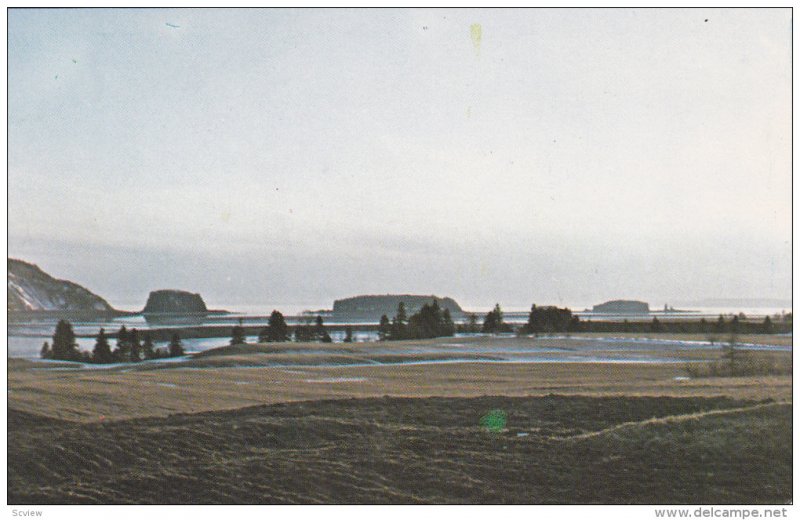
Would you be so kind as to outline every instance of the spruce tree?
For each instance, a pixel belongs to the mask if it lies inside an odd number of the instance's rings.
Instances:
[[[716,325],[715,330],[717,332],[724,332],[725,325],[725,321],[722,315],[719,315]]]
[[[241,325],[233,326],[232,332],[232,336],[230,341],[230,345],[236,345],[245,344],[246,340],[245,336],[244,329]]]
[[[441,336],[454,336],[456,328],[451,316],[449,309],[445,308],[443,312],[440,333]]]
[[[399,323],[405,324],[408,320],[407,314],[404,302],[400,301],[398,305],[397,313],[396,318]]]
[[[349,343],[353,342],[353,331],[351,326],[347,326],[345,329],[345,334],[344,341],[345,343]]]
[[[103,328],[102,327],[99,331],[92,355],[92,362],[100,364],[105,364],[113,362],[113,357],[112,352]]]
[[[141,361],[141,349],[142,347],[139,338],[138,332],[135,328],[130,331],[129,335],[130,349],[130,361],[135,362]]]
[[[406,312],[405,305],[402,301],[398,303],[397,313],[393,320],[389,339],[398,340],[406,339],[407,335],[408,318]]]
[[[317,315],[315,324],[314,333],[314,339],[317,341],[324,341],[324,338],[327,333],[326,332],[324,326],[323,318],[319,315]]]
[[[739,332],[739,324],[740,324],[738,316],[733,316],[732,320],[731,321],[731,331],[734,335],[735,334]]]
[[[484,320],[482,331],[486,333],[494,333],[501,332],[505,329],[505,325],[503,322],[503,314],[498,302],[495,306],[494,309],[487,314]]]
[[[40,352],[40,356],[44,359],[50,359],[52,356],[52,351],[51,351],[49,343],[45,341]]]
[[[77,344],[75,340],[75,336],[71,324],[65,320],[60,320],[57,325],[53,338],[52,349],[52,359],[80,361],[80,354],[77,348]]]
[[[379,341],[384,341],[388,339],[391,333],[391,325],[388,317],[384,313],[381,317],[378,330]]]
[[[130,335],[126,327],[123,324],[117,334],[116,348],[113,352],[115,358],[119,361],[130,361]]]
[[[288,327],[282,314],[278,310],[273,310],[269,319],[269,328],[268,341],[273,342],[283,342],[288,341]]]
[[[184,351],[180,337],[177,333],[173,333],[171,340],[169,344],[169,357],[179,357],[184,355]]]
[[[474,333],[480,332],[480,328],[478,324],[478,317],[475,313],[471,313],[468,317],[468,323],[467,327],[469,332]]]
[[[145,359],[155,359],[159,356],[155,349],[150,333],[145,333],[142,349],[143,354]]]
[[[762,331],[765,333],[769,334],[773,332],[773,328],[772,321],[769,316],[766,316],[762,325]]]
[[[307,319],[305,324],[300,324],[295,327],[294,332],[294,342],[312,342],[315,338],[315,332],[313,327],[312,327],[310,318]]]
[[[654,317],[651,323],[651,327],[650,327],[652,332],[662,332],[662,326],[657,317]]]

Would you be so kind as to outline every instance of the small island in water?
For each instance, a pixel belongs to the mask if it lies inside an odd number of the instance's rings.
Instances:
[[[612,300],[598,305],[594,305],[592,311],[596,313],[621,314],[648,314],[650,311],[648,303],[634,300]]]
[[[412,314],[417,312],[426,304],[436,301],[441,308],[449,310],[454,319],[460,318],[464,314],[463,310],[455,300],[449,297],[440,297],[432,295],[405,295],[387,294],[385,295],[363,295],[335,300],[333,306],[333,316],[337,319],[351,319],[379,321],[382,315],[392,316],[396,313],[399,303],[403,303],[407,313]]]

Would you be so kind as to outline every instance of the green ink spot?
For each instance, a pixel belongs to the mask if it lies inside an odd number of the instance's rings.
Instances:
[[[480,425],[488,431],[497,433],[505,429],[507,422],[507,416],[504,410],[496,409],[489,412],[480,419]]]

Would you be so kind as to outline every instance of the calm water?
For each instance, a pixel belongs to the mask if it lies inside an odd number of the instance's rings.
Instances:
[[[500,336],[490,344],[458,343],[460,339],[475,335],[458,335],[452,338],[443,338],[440,343],[420,345],[395,344],[390,342],[377,344],[369,353],[377,355],[416,354],[436,356],[441,354],[470,356],[462,358],[416,360],[382,363],[375,361],[367,361],[341,365],[322,361],[317,365],[297,365],[302,367],[315,366],[349,366],[458,363],[481,361],[485,363],[549,363],[553,362],[596,363],[671,363],[682,362],[681,358],[670,354],[677,351],[704,349],[719,350],[722,344],[699,341],[655,340],[639,338],[626,338],[540,337],[532,344],[528,341],[523,342],[511,335]],[[9,356],[38,360],[41,338],[9,337]],[[188,352],[197,352],[228,344],[227,338],[205,338],[183,341]],[[740,344],[741,348],[768,351],[791,351],[791,346]],[[91,350],[94,344],[93,338],[79,338],[79,347],[83,350]],[[356,335],[358,340],[366,341],[377,339],[373,334]],[[307,349],[297,349],[296,354],[315,354]],[[352,355],[352,352],[332,350],[328,353]],[[274,366],[289,367],[294,366],[275,363]],[[255,342],[256,337],[249,337],[247,342]],[[658,357],[652,354],[653,349],[659,351]],[[157,347],[167,345],[156,343]]]
[[[52,337],[48,335],[38,335],[16,336],[8,335],[8,357],[16,357],[30,359],[38,359],[44,341],[52,344]],[[229,338],[196,338],[192,339],[183,339],[182,343],[186,352],[198,352],[224,346],[229,344]],[[377,333],[367,332],[353,332],[354,340],[357,342],[378,341]],[[95,346],[95,337],[78,337],[77,342],[80,350],[91,351]],[[342,342],[344,338],[344,332],[331,332],[331,336],[334,342]],[[155,348],[167,348],[168,342],[155,342],[154,343]],[[257,336],[247,336],[246,342],[253,343],[257,342]],[[111,339],[110,343],[113,349],[116,340]],[[112,327],[106,327],[106,330],[118,330]],[[145,326],[139,330],[146,330]]]

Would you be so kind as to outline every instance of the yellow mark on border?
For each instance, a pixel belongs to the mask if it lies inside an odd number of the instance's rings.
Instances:
[[[475,48],[476,55],[480,55],[480,50],[482,34],[482,27],[480,23],[475,23],[470,26],[470,32],[472,41]]]

